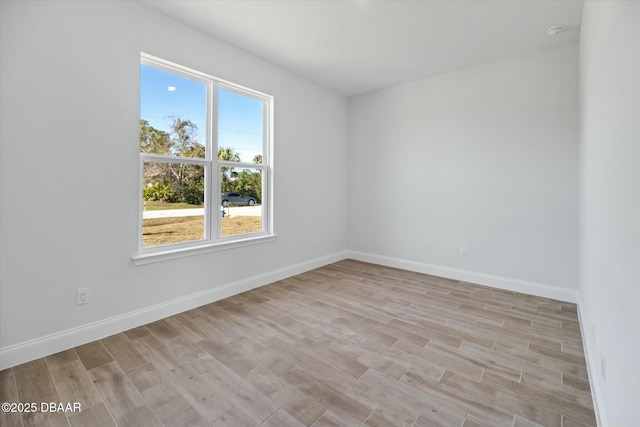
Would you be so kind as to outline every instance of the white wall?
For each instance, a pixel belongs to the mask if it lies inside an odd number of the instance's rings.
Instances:
[[[640,2],[601,2],[586,1],[584,7],[580,43],[581,144],[580,214],[580,283],[582,324],[591,376],[598,401],[599,416],[602,426],[631,427],[640,425],[640,127]],[[606,358],[606,382],[600,371],[601,355]]]
[[[511,58],[351,98],[349,105],[350,122],[349,171],[349,248],[353,256],[421,271],[568,300],[577,299],[578,190],[578,44],[572,43],[560,47]],[[468,259],[459,258],[460,247],[468,248]]]
[[[86,341],[195,305],[343,257],[346,249],[346,210],[347,99],[132,2],[1,1],[1,14],[0,219],[0,368]],[[275,96],[275,229],[279,239],[272,243],[135,267],[131,258],[137,250],[138,196],[139,58],[142,51]],[[91,303],[75,306],[75,288],[90,286]]]

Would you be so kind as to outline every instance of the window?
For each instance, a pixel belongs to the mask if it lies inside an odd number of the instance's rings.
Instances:
[[[271,125],[272,97],[148,55],[142,54],[141,59],[140,82],[140,212],[139,249],[136,263],[143,263],[200,251],[272,239],[271,172],[270,160],[272,151]]]

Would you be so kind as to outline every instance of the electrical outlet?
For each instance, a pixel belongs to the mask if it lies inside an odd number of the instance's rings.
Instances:
[[[77,289],[77,305],[80,305],[89,303],[89,289],[88,287],[86,288],[81,288]]]
[[[460,249],[460,257],[463,258],[467,258],[468,256],[468,252],[467,248],[463,247],[461,248]]]
[[[604,355],[602,353],[601,355],[601,374],[603,382],[604,384],[606,381],[606,359]]]

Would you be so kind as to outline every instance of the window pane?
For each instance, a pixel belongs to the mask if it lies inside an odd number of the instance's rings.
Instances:
[[[263,101],[220,88],[219,92],[218,135],[218,159],[223,160],[262,164],[263,148]]]
[[[262,231],[263,227],[262,218],[262,191],[263,177],[261,169],[246,169],[228,168],[222,167],[220,171],[221,177],[221,206],[222,214],[220,236],[225,237]]]
[[[206,84],[145,65],[141,65],[141,74],[140,85],[141,89],[140,146],[140,152],[190,157],[205,158],[206,120]]]
[[[204,166],[177,163],[145,162],[143,166],[144,180],[143,195],[143,214],[142,247],[146,248],[150,247],[205,239],[204,214]]]

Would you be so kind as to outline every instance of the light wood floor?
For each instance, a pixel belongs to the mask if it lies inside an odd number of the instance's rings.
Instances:
[[[279,427],[306,425],[321,426],[579,426],[596,425],[575,305],[355,261],[346,260],[119,334],[0,372],[0,402],[80,402],[82,413],[0,414],[1,426],[252,426],[259,425]]]

